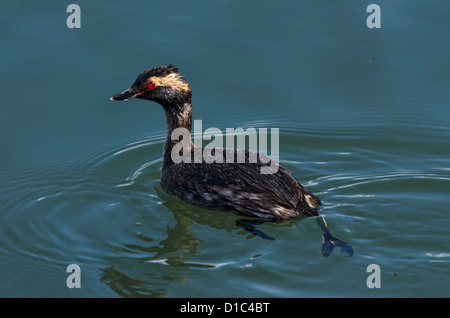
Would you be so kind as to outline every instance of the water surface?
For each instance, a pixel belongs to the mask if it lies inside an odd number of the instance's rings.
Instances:
[[[82,29],[73,30],[66,28],[66,4],[22,1],[2,5],[0,62],[2,69],[0,133],[0,297],[449,297],[450,253],[448,208],[450,184],[449,31],[448,13],[450,6],[440,1],[378,1],[382,11],[382,29],[368,29],[365,23],[368,1],[348,1],[331,5],[326,1],[271,1],[179,2],[133,1],[126,4],[78,1],[82,11]],[[165,193],[160,186],[161,155],[165,133],[164,113],[158,104],[143,101],[109,102],[109,97],[127,88],[142,70],[171,63],[179,67],[192,87],[195,118],[203,120],[203,128],[280,128],[280,162],[325,203],[322,212],[333,235],[353,245],[355,253],[351,258],[336,249],[328,259],[319,253],[323,238],[314,218],[262,225],[258,228],[277,240],[263,240],[236,226],[240,216],[191,206]],[[67,265],[79,264],[82,274],[80,290],[66,288]],[[368,264],[378,264],[381,269],[381,289],[371,289],[366,286]]]

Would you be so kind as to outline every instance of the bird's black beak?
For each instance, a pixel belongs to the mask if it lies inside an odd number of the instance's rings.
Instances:
[[[135,91],[131,88],[122,92],[111,97],[110,100],[114,100],[121,101],[119,100],[126,101],[136,97],[142,94],[144,92]]]

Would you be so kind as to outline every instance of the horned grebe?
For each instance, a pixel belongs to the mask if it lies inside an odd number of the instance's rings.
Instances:
[[[276,173],[272,174],[262,174],[260,168],[267,165],[259,160],[255,163],[249,163],[248,158],[251,153],[245,150],[246,163],[230,163],[204,162],[198,163],[194,161],[195,146],[189,134],[187,141],[190,145],[192,163],[174,163],[171,157],[172,150],[179,141],[171,138],[172,132],[177,128],[187,128],[191,133],[192,117],[191,91],[188,84],[177,68],[172,65],[155,67],[141,73],[130,88],[110,98],[112,100],[128,100],[134,98],[148,100],[159,103],[163,108],[166,114],[167,126],[167,133],[164,148],[161,176],[161,182],[164,189],[178,197],[194,204],[227,210],[234,210],[248,216],[278,221],[303,216],[318,216],[321,201],[295,179],[289,170],[280,164]],[[325,221],[320,217],[318,221],[324,232],[323,254],[329,254],[335,245],[340,246],[346,243],[332,237],[327,230]],[[248,230],[252,231],[252,225],[248,224]],[[217,150],[224,151],[223,158],[227,149]],[[237,156],[236,150],[231,150]]]
[[[167,136],[165,141],[161,177],[162,186],[167,191],[187,201],[204,206],[225,209],[232,209],[247,215],[261,218],[282,220],[300,216],[319,216],[318,209],[321,204],[320,200],[298,182],[286,168],[279,164],[277,173],[272,174],[262,174],[260,168],[265,165],[259,160],[255,163],[248,163],[249,152],[245,150],[246,163],[225,163],[207,162],[195,163],[193,159],[190,163],[174,163],[171,157],[172,149],[179,140],[172,140],[171,136],[174,129],[179,128],[185,128],[191,131],[192,117],[191,91],[187,83],[176,67],[169,65],[154,68],[141,73],[131,87],[123,92],[111,97],[111,100],[127,100],[133,98],[150,100],[161,104],[166,113],[167,123]],[[194,143],[190,139],[191,149],[191,154],[194,159]]]

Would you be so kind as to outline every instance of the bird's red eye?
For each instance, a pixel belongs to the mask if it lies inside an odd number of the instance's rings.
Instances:
[[[147,89],[153,90],[156,86],[154,82],[149,82],[146,86]]]

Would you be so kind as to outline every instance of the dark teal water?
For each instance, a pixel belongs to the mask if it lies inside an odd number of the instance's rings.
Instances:
[[[81,29],[67,29],[66,3],[19,1],[3,3],[0,15],[1,112],[0,121],[0,297],[449,297],[450,258],[448,205],[450,189],[450,21],[450,4],[442,1],[378,1],[381,8],[381,29],[368,29],[366,8],[373,1],[219,1],[133,1],[122,3],[77,1],[81,8]],[[239,216],[190,206],[164,193],[159,182],[165,126],[164,113],[159,105],[145,101],[109,102],[109,97],[129,87],[142,70],[171,63],[179,67],[192,87],[195,119],[203,119],[203,128],[280,128],[280,162],[324,202],[323,212],[332,234],[354,246],[355,253],[351,258],[336,249],[328,259],[320,255],[321,233],[314,218],[259,226],[276,241],[263,240],[236,226]],[[68,264],[78,264],[81,269],[81,289],[69,289],[66,284]],[[367,268],[371,263],[381,266],[381,288],[367,288]]]

